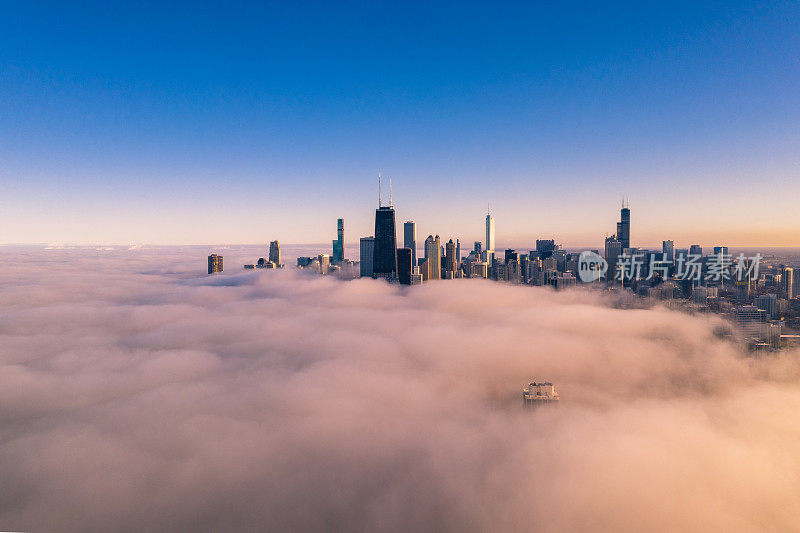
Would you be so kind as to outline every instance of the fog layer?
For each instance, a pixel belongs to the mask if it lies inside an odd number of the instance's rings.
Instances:
[[[796,352],[754,361],[715,335],[719,318],[690,316],[662,309],[615,310],[601,296],[580,290],[562,293],[477,280],[453,280],[406,288],[371,280],[344,282],[285,270],[245,272],[227,254],[224,274],[204,275],[205,249],[51,250],[4,247],[0,283],[0,529],[42,531],[240,530],[431,531],[698,531],[796,530],[800,525],[800,393]],[[562,398],[558,409],[522,411],[521,388],[531,379],[553,380]]]

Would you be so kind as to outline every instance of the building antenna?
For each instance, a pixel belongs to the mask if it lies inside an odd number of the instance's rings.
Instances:
[[[392,191],[391,176],[389,179],[389,207],[393,207],[392,200]]]
[[[379,193],[379,207],[382,207],[381,185],[381,172],[379,171],[378,179]]]

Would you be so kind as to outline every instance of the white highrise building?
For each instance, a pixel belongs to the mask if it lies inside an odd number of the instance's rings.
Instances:
[[[488,252],[493,252],[495,249],[495,231],[494,220],[492,216],[487,211],[486,220],[486,242],[485,250]]]

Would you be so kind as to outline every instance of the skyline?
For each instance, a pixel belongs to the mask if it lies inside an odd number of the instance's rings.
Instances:
[[[556,7],[510,6],[501,11],[469,4],[403,10],[387,6],[317,6],[302,12],[290,6],[186,9],[182,7],[78,9],[64,6],[4,5],[0,10],[0,186],[0,243],[149,244],[259,243],[279,236],[285,243],[326,243],[332,239],[328,221],[345,217],[350,236],[370,235],[374,173],[392,177],[399,222],[414,219],[421,232],[463,236],[462,243],[483,239],[479,213],[491,202],[497,225],[497,247],[518,247],[547,235],[569,246],[599,247],[616,219],[608,208],[624,195],[632,198],[639,244],[650,247],[664,239],[738,246],[797,246],[800,223],[792,213],[799,190],[800,104],[792,93],[800,83],[799,5],[787,3],[753,6],[743,4],[600,7],[585,4],[567,12]]]
[[[536,240],[551,238],[566,248],[593,248],[598,243],[564,243],[557,234],[534,233],[522,238],[511,238],[501,234],[499,239],[495,238],[495,211],[491,210],[484,215],[483,232],[477,238],[463,237],[464,233],[458,231],[448,234],[469,244],[480,241],[485,248],[488,232],[488,224],[491,219],[492,238],[495,242],[494,251],[501,251],[507,248],[523,248],[535,246]],[[41,242],[0,242],[0,246],[37,245],[72,246],[99,246],[104,245],[115,246],[142,245],[165,246],[258,246],[262,242],[195,242],[181,243],[132,241],[128,242],[71,242],[43,241]],[[635,238],[629,241],[640,247],[660,247],[663,241],[670,240],[688,246],[692,244],[707,246],[718,244],[736,248],[752,248],[760,245],[734,243],[730,244],[721,237],[725,232],[715,233],[707,240],[680,239],[672,236],[671,230],[661,228],[660,233],[663,237],[654,241],[638,242]],[[342,224],[346,217],[338,217],[335,222],[335,230],[332,234],[337,238],[332,239],[334,249],[340,236],[349,235],[344,239],[349,243],[344,245],[343,250],[358,250],[357,240],[362,237],[374,236],[374,231],[366,231],[361,234],[349,233],[345,234]],[[288,245],[305,246],[327,246],[324,242],[283,242]],[[403,220],[398,215],[396,225],[403,226],[410,223],[414,225],[415,233],[418,225],[415,219]],[[765,248],[795,248],[799,245],[766,244],[761,246]],[[630,199],[626,197],[622,199],[621,208],[627,210],[630,218]],[[599,247],[602,248],[606,237],[613,235],[615,231],[604,231],[600,239]],[[397,213],[396,205],[378,202],[375,207],[391,208]],[[436,229],[427,233],[433,235],[441,234]],[[638,232],[638,220],[634,217],[637,226],[634,238]],[[619,221],[613,224],[619,231]],[[271,239],[274,232],[270,232],[267,238]],[[584,234],[588,235],[596,232],[585,231]],[[396,232],[403,230],[396,228]]]

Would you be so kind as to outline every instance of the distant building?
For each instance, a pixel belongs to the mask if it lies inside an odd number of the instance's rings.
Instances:
[[[572,274],[568,273],[559,273],[551,279],[550,284],[557,290],[561,290],[574,287],[577,285],[577,279]]]
[[[418,268],[422,281],[428,281],[430,278],[430,271],[429,262],[426,258],[422,258],[419,262]]]
[[[440,237],[438,236],[429,235],[425,242],[425,256],[428,273],[426,280],[437,280],[442,278],[441,272],[440,245]]]
[[[781,276],[781,284],[784,294],[787,299],[793,299],[797,294],[796,292],[797,288],[794,283],[794,269],[791,267],[787,267],[782,270]]]
[[[532,409],[542,406],[549,407],[558,405],[559,397],[552,382],[541,382],[531,381],[527,388],[523,388],[523,406],[527,409]]]
[[[408,221],[404,223],[404,247],[411,249],[412,253],[412,263],[414,266],[418,265],[417,256],[416,229],[416,225],[414,221]]]
[[[331,265],[330,260],[330,256],[326,254],[319,254],[317,260],[318,258],[320,274],[324,275],[328,274]]]
[[[553,252],[556,248],[555,241],[553,240],[536,240],[536,251],[541,259],[546,259],[552,256]]]
[[[664,255],[664,260],[669,261],[667,262],[673,263],[675,258],[674,249],[674,242],[671,240],[666,240],[662,242],[662,252]]]
[[[314,259],[310,257],[305,256],[303,257],[298,257],[296,261],[297,267],[301,268],[302,269],[307,267],[313,263]]]
[[[456,270],[460,269],[461,265],[461,250],[460,241],[458,238],[456,241],[456,249],[455,268]]]
[[[412,250],[406,247],[397,249],[397,277],[400,284],[409,285],[411,284],[412,272],[413,267],[412,262]]]
[[[629,205],[626,201],[622,207],[620,214],[620,221],[617,225],[617,238],[622,244],[622,249],[630,248],[630,212]]]
[[[756,297],[754,303],[757,308],[761,310],[766,312],[767,316],[771,318],[776,316],[777,312],[777,295],[773,294],[764,294]]]
[[[490,213],[487,213],[485,222],[486,228],[485,227],[486,238],[485,243],[487,252],[493,253],[495,249],[495,225],[494,220]]]
[[[747,338],[760,338],[761,334],[762,326],[765,323],[766,313],[754,305],[744,305],[736,307],[735,312],[735,322],[740,332]]]
[[[622,254],[622,244],[614,235],[605,239],[605,258],[608,265],[607,270],[605,275],[607,280],[612,281],[615,279],[619,263],[619,258]]]
[[[374,240],[374,237],[370,236],[371,237],[362,237],[360,240],[360,273],[361,277],[373,277]]]
[[[278,240],[270,241],[269,254],[269,261],[274,264],[275,267],[282,267],[280,244]]]
[[[375,228],[373,262],[373,277],[379,277],[392,278],[396,276],[397,272],[397,260],[396,251],[395,212],[392,206],[381,206],[376,210],[375,219]]]
[[[419,266],[413,266],[412,269],[411,281],[411,285],[417,285],[421,284],[423,280]]]
[[[215,254],[211,254],[208,258],[208,274],[221,273],[223,270],[223,256]]]
[[[514,257],[518,257],[518,254],[515,253],[512,257],[512,259],[508,259],[508,255],[506,255],[505,270],[505,280],[516,285],[522,281],[521,269],[520,262]]]
[[[245,264],[244,267],[244,269],[254,269],[255,267],[255,265],[253,264]]]
[[[694,244],[690,246],[689,253],[691,255],[702,256],[703,252],[702,246],[695,244]]]
[[[446,245],[445,258],[445,270],[454,273],[457,266],[456,259],[456,246],[451,238]]]
[[[333,241],[332,246],[332,260],[336,263],[341,263],[344,259],[344,230],[343,219],[339,218],[337,221],[337,239]]]

